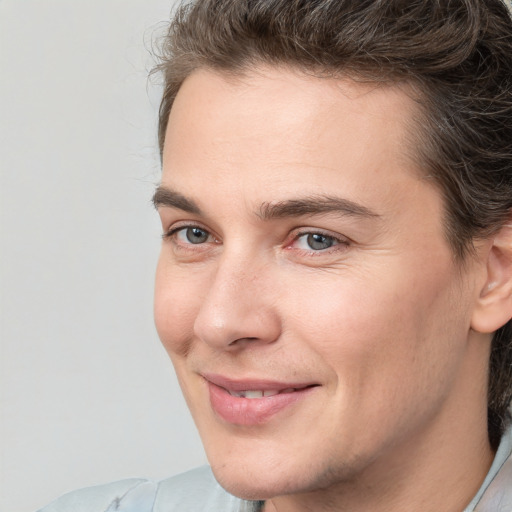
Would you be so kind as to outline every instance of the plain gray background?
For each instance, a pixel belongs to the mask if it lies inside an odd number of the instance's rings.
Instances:
[[[168,359],[157,338],[152,317],[153,276],[160,242],[159,221],[149,202],[160,173],[156,136],[156,115],[160,90],[146,79],[153,62],[147,50],[172,9],[173,0],[0,0],[0,326],[1,330],[0,391],[0,511],[30,512],[70,489],[136,476],[160,479],[205,462],[199,439],[182,399]]]

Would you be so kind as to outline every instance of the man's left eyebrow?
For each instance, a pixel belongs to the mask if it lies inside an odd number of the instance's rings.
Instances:
[[[268,220],[289,217],[299,217],[305,215],[319,215],[327,213],[333,213],[345,216],[364,218],[379,218],[380,215],[365,206],[344,198],[332,196],[321,195],[302,198],[285,200],[277,202],[263,203],[259,209],[258,216],[264,220]]]

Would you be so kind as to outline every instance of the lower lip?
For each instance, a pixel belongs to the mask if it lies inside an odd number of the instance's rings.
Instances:
[[[259,425],[266,422],[275,415],[306,397],[315,387],[310,387],[287,393],[282,393],[268,397],[256,398],[246,398],[233,396],[225,389],[209,382],[208,383],[211,406],[216,414],[225,421],[229,423],[244,426]]]

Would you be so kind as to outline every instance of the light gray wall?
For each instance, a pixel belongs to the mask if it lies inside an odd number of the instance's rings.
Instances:
[[[147,73],[152,61],[145,47],[161,21],[168,19],[173,0],[0,0],[0,315],[1,327],[0,394],[0,511],[22,512],[34,510],[67,490],[133,476],[159,479],[205,462],[198,438],[184,405],[167,357],[160,345],[152,322],[152,286],[160,233],[157,218],[148,201],[160,174],[156,143],[156,117],[159,89],[147,84]]]

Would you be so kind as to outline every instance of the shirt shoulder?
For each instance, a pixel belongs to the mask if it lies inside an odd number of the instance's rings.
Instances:
[[[211,470],[207,465],[172,477],[157,483],[144,479],[131,479],[82,489],[66,494],[37,512],[189,512],[256,512],[262,508],[260,502],[245,501],[226,492],[216,481]]]
[[[463,512],[508,512],[512,511],[512,424],[509,424],[503,436],[490,469],[480,489],[470,504]]]
[[[74,491],[64,495],[37,512],[152,512],[158,486],[156,483],[143,479],[129,479],[107,484],[90,487]]]

